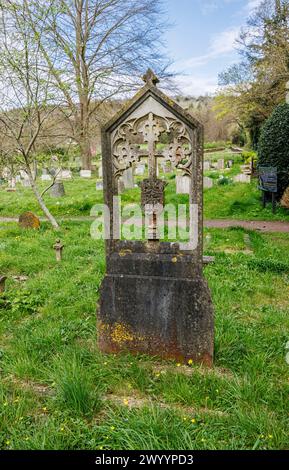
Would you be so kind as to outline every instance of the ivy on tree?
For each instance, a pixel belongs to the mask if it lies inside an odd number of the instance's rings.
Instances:
[[[259,143],[258,156],[259,154],[258,162],[259,166],[268,166],[277,167],[278,175],[278,199],[280,199],[286,189],[289,185],[289,104],[282,104],[277,106],[271,115],[265,123],[262,130]]]

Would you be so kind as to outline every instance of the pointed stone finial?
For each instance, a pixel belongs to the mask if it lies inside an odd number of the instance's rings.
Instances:
[[[285,89],[286,87],[286,96],[285,94],[286,103],[289,104],[289,80],[286,84]]]
[[[144,76],[142,77],[144,82],[149,85],[153,85],[155,86],[158,82],[159,84],[159,80],[158,78],[152,70],[152,69],[149,68]]]

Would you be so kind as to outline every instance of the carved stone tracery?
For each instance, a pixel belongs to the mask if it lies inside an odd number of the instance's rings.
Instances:
[[[177,119],[159,116],[150,112],[145,116],[128,120],[119,126],[114,134],[112,141],[112,147],[114,170],[114,175],[117,180],[123,173],[127,169],[134,163],[140,162],[141,158],[148,158],[149,172],[150,177],[156,177],[156,167],[158,158],[163,158],[164,162],[171,162],[172,168],[182,170],[184,174],[191,176],[192,172],[192,142],[186,125]],[[160,142],[161,136],[166,133],[168,135],[170,142],[165,144],[162,149],[157,148],[157,144]],[[147,150],[143,150],[140,140],[147,144]]]

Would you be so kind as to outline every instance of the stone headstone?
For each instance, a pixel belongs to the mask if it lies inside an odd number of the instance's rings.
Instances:
[[[227,168],[232,168],[233,167],[234,161],[232,160],[228,160],[227,163]]]
[[[251,182],[251,178],[250,175],[243,174],[239,174],[234,177],[234,182],[245,183],[249,183]]]
[[[80,173],[80,177],[85,178],[91,178],[92,173],[91,170],[81,170]]]
[[[118,183],[118,190],[119,194],[123,193],[125,189],[125,187],[124,182],[122,178],[119,178]]]
[[[50,191],[50,196],[54,198],[59,198],[65,196],[65,192],[64,185],[62,181],[57,181],[57,179],[51,188]]]
[[[132,167],[129,168],[123,172],[123,178],[124,188],[127,189],[131,189],[134,187],[133,172]]]
[[[48,174],[42,174],[41,176],[41,180],[44,181],[51,181],[52,179],[52,177]]]
[[[179,194],[189,194],[190,192],[190,177],[188,176],[176,176],[176,193]]]
[[[219,170],[223,170],[225,167],[225,163],[224,159],[219,159],[217,163],[217,169]]]
[[[143,165],[137,165],[135,168],[135,172],[134,170],[135,175],[139,176],[143,176],[145,172],[145,166]]]
[[[19,218],[19,225],[21,228],[28,229],[39,229],[40,227],[40,221],[38,217],[34,214],[33,213],[28,211],[21,214]]]
[[[202,205],[203,185],[203,126],[157,89],[158,78],[149,69],[144,77],[146,84],[126,106],[125,114],[117,113],[105,127],[102,136],[102,152],[106,175],[105,194],[109,214],[106,237],[106,274],[102,282],[98,314],[98,342],[100,350],[105,353],[131,352],[151,355],[186,363],[193,361],[211,366],[213,361],[214,335],[213,306],[207,282],[203,275],[203,209]],[[169,158],[175,172],[184,173],[183,161],[180,157],[180,147],[186,158],[187,179],[180,180],[181,187],[188,184],[187,180],[194,180],[194,186],[189,185],[190,200],[188,225],[190,229],[189,243],[181,239],[176,243],[168,243],[159,239],[160,229],[157,216],[165,202],[165,182],[157,177],[157,159]],[[141,181],[141,207],[144,217],[148,222],[145,227],[143,241],[124,240],[119,225],[119,219],[112,196],[117,192],[117,182],[128,164],[138,164],[141,150],[134,144],[136,135],[148,145],[142,151],[142,158],[148,158],[148,176]],[[173,129],[174,137],[178,145],[158,145],[160,137],[168,128]],[[116,172],[111,171],[115,161],[122,162]],[[130,149],[129,155],[123,151],[124,147]]]
[[[72,179],[72,174],[71,170],[62,170],[60,176],[61,179],[67,180]]]
[[[13,177],[8,181],[8,186],[7,191],[10,192],[15,192],[16,190],[16,179],[17,178]]]
[[[210,162],[209,161],[205,161],[204,164],[204,171],[209,171],[210,169]]]
[[[204,188],[207,189],[211,189],[213,186],[213,179],[208,177],[204,177]]]
[[[15,179],[16,183],[20,183],[21,181],[21,176],[20,175],[16,175]]]
[[[101,164],[98,169],[98,174],[99,178],[101,178],[102,180],[103,176],[103,169]]]
[[[96,184],[96,190],[103,190],[103,182],[101,181],[97,181]]]

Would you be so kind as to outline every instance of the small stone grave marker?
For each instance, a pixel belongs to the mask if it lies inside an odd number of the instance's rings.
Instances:
[[[28,211],[21,214],[19,218],[19,226],[24,229],[39,229],[40,227],[40,221],[38,217],[34,214],[32,212]]]
[[[251,182],[251,178],[250,175],[243,174],[239,174],[234,177],[234,182],[246,183],[250,183]]]
[[[204,171],[209,171],[210,169],[210,162],[209,161],[205,161],[204,164]]]
[[[190,192],[190,178],[187,176],[176,176],[176,193],[179,194],[189,194]]]
[[[129,168],[123,172],[123,178],[124,188],[127,189],[131,189],[134,187],[133,174],[132,167]]]
[[[204,188],[207,189],[211,189],[213,186],[213,179],[208,177],[204,177]]]

